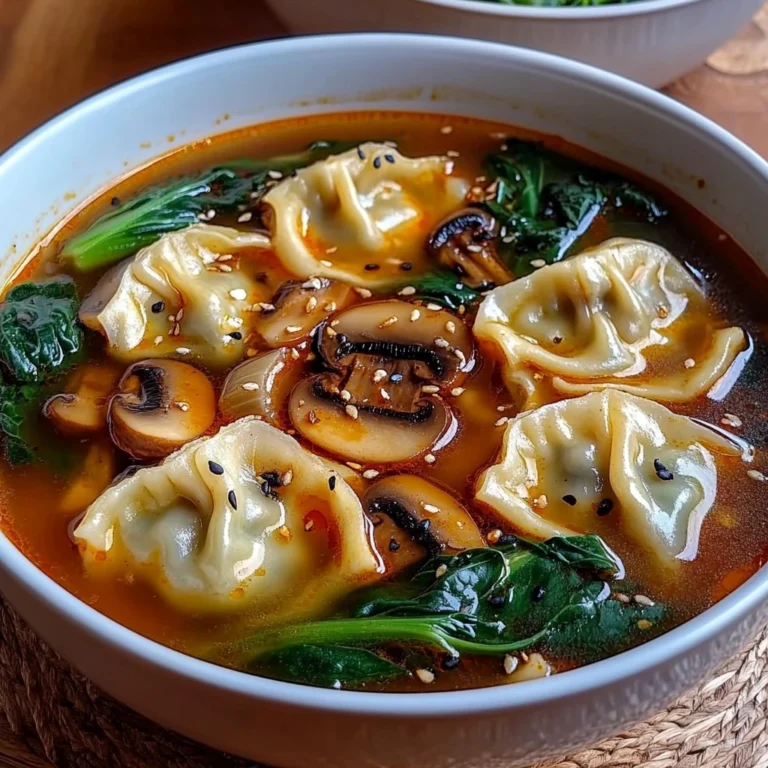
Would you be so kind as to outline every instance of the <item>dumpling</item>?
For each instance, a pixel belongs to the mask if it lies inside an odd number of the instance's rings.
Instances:
[[[475,499],[491,507],[524,535],[540,539],[576,533],[620,534],[644,548],[662,564],[672,564],[676,559],[693,559],[697,552],[700,527],[715,500],[717,485],[717,460],[740,456],[740,450],[726,438],[684,416],[674,414],[658,403],[617,391],[605,391],[551,404],[518,416],[507,426],[499,461],[484,472],[478,482]]]
[[[701,288],[683,266],[662,247],[640,240],[614,239],[565,261],[542,268],[525,278],[494,289],[482,302],[473,328],[477,337],[497,344],[505,359],[504,378],[510,390],[520,397],[522,407],[531,409],[560,395],[575,395],[610,387],[661,401],[685,402],[705,393],[723,376],[747,343],[741,328],[721,328],[713,318]]]
[[[126,362],[153,357],[181,357],[197,360],[212,367],[224,367],[239,361],[245,354],[245,338],[254,314],[248,311],[254,302],[269,299],[269,290],[240,271],[238,256],[248,249],[269,249],[269,239],[262,234],[241,232],[230,228],[199,224],[166,235],[109,271],[82,304],[80,312],[81,322],[107,337],[109,355]]]
[[[275,186],[263,199],[271,210],[273,244],[277,255],[289,271],[301,277],[320,276],[338,279],[359,286],[375,287],[403,279],[402,262],[409,261],[416,275],[429,258],[425,250],[426,239],[436,223],[462,203],[469,187],[466,182],[452,176],[452,160],[436,156],[408,158],[386,144],[366,143],[357,148],[311,165]]]
[[[89,508],[74,532],[89,572],[142,577],[171,603],[192,612],[251,609],[263,619],[275,613],[312,617],[334,599],[376,574],[382,566],[370,546],[368,526],[359,499],[349,485],[319,458],[304,450],[295,439],[256,419],[246,417],[220,430],[215,436],[191,442],[157,466],[142,469],[105,491]]]

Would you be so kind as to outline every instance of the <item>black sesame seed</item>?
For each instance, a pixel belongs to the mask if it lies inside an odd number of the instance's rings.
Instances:
[[[222,466],[216,462],[211,460],[208,463],[209,470],[216,475],[221,475],[225,472]]]
[[[377,169],[381,168],[381,159],[380,157],[376,157],[373,161],[373,167]]]
[[[365,271],[375,271],[379,269],[381,265],[374,263],[369,263],[364,266]]]
[[[554,336],[552,340],[554,344],[560,344],[563,340],[563,338],[559,336]]]
[[[544,587],[538,584],[532,591],[531,595],[531,599],[535,602],[539,602],[545,597],[546,591]]]
[[[446,670],[450,670],[454,669],[459,666],[460,660],[460,656],[456,655],[457,656],[449,656],[443,659],[441,665],[442,669]]]
[[[230,490],[228,493],[228,500],[233,509],[237,510],[237,499],[236,494],[234,490]]]
[[[509,534],[504,534],[498,539],[497,545],[502,546],[512,546],[517,545],[518,541],[517,537]]]
[[[361,160],[365,160],[365,154],[362,149],[361,147],[357,147],[357,152],[358,156]]]
[[[506,597],[502,594],[493,595],[489,596],[488,600],[489,604],[495,607],[502,607],[506,601]]]
[[[575,506],[577,502],[577,501],[574,495],[569,494],[562,497],[563,501],[570,506]]]
[[[411,270],[413,266],[411,262],[404,262],[400,265],[400,269],[404,271],[409,271]]]
[[[113,206],[117,206],[120,204],[120,200],[119,198],[115,196],[116,197],[112,197],[111,201],[111,205]]]
[[[674,476],[659,459],[654,459],[654,468],[656,473],[660,480],[665,481],[673,480]]]
[[[609,514],[613,510],[614,502],[610,499],[607,498],[600,501],[597,508],[596,513],[599,517],[603,517]]]
[[[390,381],[394,383],[398,383],[402,381],[404,377],[402,373],[394,373],[389,376]]]
[[[261,473],[261,477],[268,482],[271,486],[278,487],[282,485],[281,477],[277,471],[269,471]]]
[[[416,530],[417,534],[426,534],[429,530],[431,526],[431,520],[425,519],[419,522],[416,526]]]
[[[401,545],[399,543],[395,538],[391,538],[388,547],[390,552],[397,552],[400,548]]]
[[[335,475],[331,475],[328,480],[328,486],[331,491],[334,491],[336,486],[336,477]]]
[[[395,159],[393,155],[388,153],[384,155],[385,160],[390,163],[393,164],[395,163]]]
[[[151,311],[156,314],[162,312],[165,308],[165,302],[161,300],[154,303],[151,307]]]
[[[234,331],[229,334],[229,336],[233,339],[238,340],[242,340],[243,337],[242,332],[238,331]]]

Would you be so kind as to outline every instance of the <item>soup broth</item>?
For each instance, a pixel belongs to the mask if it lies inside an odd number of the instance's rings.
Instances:
[[[765,490],[766,327],[765,278],[733,240],[669,191],[558,139],[463,117],[361,111],[249,127],[172,152],[90,200],[40,244],[13,285],[72,279],[82,322],[78,348],[28,376],[1,350],[8,425],[0,475],[3,531],[35,565],[86,603],[126,626],[172,648],[258,674],[336,687],[413,692],[494,685],[561,672],[646,641],[705,610],[740,585],[763,564],[768,535],[762,500]],[[102,223],[144,204],[151,189],[152,232],[118,238]],[[167,260],[132,264],[172,236],[175,256],[206,252],[201,271],[171,273]],[[219,350],[208,352],[205,323],[218,312],[231,315]],[[526,419],[575,402],[585,402],[585,418],[565,409],[548,426]],[[163,280],[195,283],[175,307],[158,286]],[[635,485],[622,488],[613,463],[622,444]],[[662,283],[646,332],[644,285]],[[195,368],[203,378],[198,388],[186,368],[177,374],[167,360]],[[175,194],[186,183],[207,186],[203,196]],[[214,241],[204,229],[219,226],[240,231]],[[23,308],[0,317],[0,324],[26,322]],[[248,539],[235,553],[212,538]],[[204,228],[199,243],[188,244],[188,226]],[[174,381],[184,394],[160,403]],[[605,253],[611,266],[598,271],[594,255]],[[587,594],[592,615],[573,608]],[[610,343],[592,326],[598,313]],[[573,275],[552,271],[575,263]],[[192,444],[201,435],[221,443]]]

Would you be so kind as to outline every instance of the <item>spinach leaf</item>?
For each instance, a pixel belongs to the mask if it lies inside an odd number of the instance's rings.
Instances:
[[[366,682],[387,680],[409,674],[406,669],[364,648],[339,645],[327,646],[302,644],[284,647],[267,654],[259,659],[259,670],[266,670],[277,677],[294,681],[328,687],[337,686],[341,684],[354,685]]]
[[[501,225],[499,253],[518,277],[534,271],[531,262],[538,260],[550,264],[567,257],[576,243],[602,217],[610,221],[641,217],[653,224],[666,215],[666,211],[646,192],[612,174],[581,165],[570,159],[548,150],[537,143],[521,140],[509,140],[503,152],[490,155],[486,160],[487,175],[496,183],[494,198],[484,204]]]
[[[30,446],[26,435],[25,427],[34,416],[41,399],[39,386],[31,385],[12,385],[0,383],[0,431],[4,438],[4,448],[6,457],[10,464],[15,465],[28,463],[36,458],[36,454]]]
[[[197,222],[201,216],[212,210],[218,214],[233,213],[254,207],[266,192],[270,172],[279,172],[286,175],[297,169],[354,147],[358,142],[334,141],[316,141],[301,153],[264,160],[243,159],[151,188],[101,217],[83,233],[71,239],[62,250],[61,259],[72,262],[79,271],[99,269],[115,262],[158,240],[163,234],[185,228]]]
[[[59,279],[46,282],[30,282],[19,285],[10,290],[0,308],[0,360],[13,378],[20,382],[41,382],[52,373],[69,366],[81,348],[83,341],[82,332],[77,321],[78,300],[75,284],[71,280]]]
[[[387,645],[425,648],[447,652],[452,656],[507,654],[539,647],[566,656],[591,659],[608,655],[634,642],[664,618],[664,607],[622,603],[613,599],[610,587],[606,581],[619,575],[619,564],[600,538],[591,536],[557,537],[543,543],[533,543],[514,537],[505,537],[502,547],[469,550],[458,555],[433,557],[413,577],[407,585],[392,585],[390,593],[379,587],[370,599],[363,600],[350,618],[339,618],[274,629],[245,639],[238,649],[256,669],[275,654],[297,646],[356,648]],[[295,673],[285,664],[281,670],[288,676]]]
[[[426,274],[408,282],[417,289],[416,296],[435,302],[454,310],[458,309],[460,305],[469,306],[481,297],[480,292],[464,284],[454,273],[445,270]]]

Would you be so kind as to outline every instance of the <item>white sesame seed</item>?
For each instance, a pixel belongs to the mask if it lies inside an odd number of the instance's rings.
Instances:
[[[768,479],[763,473],[757,470],[752,469],[747,471],[747,475],[752,479],[757,481],[764,482]]]
[[[241,386],[242,389],[246,391],[256,391],[260,389],[260,385],[255,382],[244,382]]]
[[[451,395],[455,397],[459,397],[461,395],[465,392],[465,388],[461,387],[456,387],[451,390]]]
[[[314,521],[313,519],[309,519],[304,525],[304,530],[307,532],[311,531],[314,527]]]
[[[301,287],[305,289],[312,290],[318,290],[323,286],[319,278],[314,277],[302,283]]]
[[[328,248],[326,248],[326,254],[332,254],[338,251],[338,246],[332,246]]]
[[[291,356],[294,360],[299,359],[300,356],[298,350],[295,348],[291,348],[290,352]]]
[[[449,346],[449,342],[443,338],[441,337],[436,337],[434,340],[435,347],[436,346],[440,348],[446,348]]]
[[[168,322],[172,324],[176,322],[176,315],[170,314],[172,315],[168,315],[167,320],[168,318]]]
[[[454,349],[453,352],[454,356],[456,356],[460,361],[462,365],[463,366],[466,362],[466,358],[463,352],[459,349]]]
[[[506,236],[502,238],[502,242],[506,244],[510,244],[515,240],[514,236],[510,235],[511,236]]]
[[[338,319],[334,319],[330,324],[331,327],[335,328],[340,322],[340,320]]]
[[[344,402],[348,402],[351,400],[352,396],[350,392],[346,389],[342,389],[339,394],[340,394],[340,396]]]
[[[530,262],[531,266],[538,269],[539,268],[546,266],[546,261],[542,259],[535,259]]]
[[[181,401],[180,401],[176,403],[176,405],[181,411],[186,412],[189,410],[189,404],[185,402]]]
[[[240,288],[229,290],[229,294],[232,299],[239,300],[241,301],[246,299],[247,293],[244,289]],[[178,316],[177,314],[177,319],[181,319],[181,314],[183,310],[180,310]]]
[[[351,461],[347,461],[346,464],[351,468],[355,470],[358,470],[362,469],[362,465],[356,462]]]
[[[460,155],[459,151],[453,150],[448,150],[445,154],[449,157],[455,158],[460,156]]]
[[[436,569],[435,573],[435,577],[437,578],[441,578],[447,572],[448,568],[446,564],[442,564]]]
[[[324,266],[329,268],[333,266],[332,262],[328,260],[320,260],[320,264]]]
[[[398,295],[405,296],[413,296],[416,292],[416,288],[413,286],[406,286],[399,291],[398,290]]]
[[[652,607],[656,604],[654,601],[645,595],[641,594],[636,594],[633,599],[635,603],[647,607]]]
[[[154,338],[154,345],[156,346],[162,343],[163,341],[163,336],[159,335]]]
[[[733,414],[729,413],[725,413],[723,418],[721,420],[721,424],[732,427],[737,428],[742,427],[742,420],[737,416]]]
[[[324,311],[329,312],[329,313],[334,312],[337,308],[337,303],[332,301],[327,303],[323,306]]]
[[[333,337],[337,336],[337,333],[332,327],[328,326],[326,328],[326,334],[331,337]]]
[[[369,290],[365,288],[355,288],[355,291],[363,298],[369,298],[372,296],[372,292]]]
[[[466,310],[466,309],[465,305],[461,304],[458,309],[458,314],[461,316],[465,314]]]
[[[237,219],[238,223],[244,223],[249,222],[252,218],[252,213],[250,212],[246,212],[239,215]]]
[[[440,390],[439,386],[435,385],[424,385],[421,389],[422,393],[431,394],[438,393]]]
[[[451,134],[453,130],[453,126],[445,125],[440,128],[440,132],[445,135]]]
[[[219,264],[218,267],[221,272],[225,272],[227,273],[232,272],[232,267],[227,264]]]
[[[309,314],[313,312],[317,305],[317,301],[316,297],[312,296],[307,300],[305,307],[305,312]]]
[[[377,369],[374,373],[372,378],[374,383],[377,383],[388,377],[388,374],[386,370],[382,369]]]
[[[358,419],[359,413],[357,407],[353,405],[349,404],[345,406],[345,411],[348,416],[353,419]]]
[[[540,508],[546,508],[548,504],[548,497],[544,494],[542,494],[533,500],[533,506]]]
[[[383,388],[379,390],[381,398],[387,401],[391,400],[391,398],[388,392]]]
[[[392,325],[398,322],[398,318],[395,316],[391,316],[386,320],[379,325],[379,328],[384,328]]]
[[[416,309],[413,309],[410,315],[410,321],[413,322],[417,321],[420,317],[421,315],[420,310]]]
[[[694,367],[696,363],[694,359],[692,358],[687,358],[684,362],[684,364],[685,368],[690,369]]]
[[[434,673],[426,669],[421,668],[416,670],[416,674],[420,681],[425,684],[430,684],[434,681],[435,677]]]
[[[509,421],[509,417],[505,416],[503,416],[496,420],[496,421],[493,426],[499,427],[504,425]]]
[[[217,262],[227,262],[233,259],[233,255],[231,254],[220,254],[215,257]]]
[[[439,311],[443,308],[439,304],[432,302],[426,304],[426,308],[430,310],[437,311]]]
[[[423,509],[427,512],[432,514],[436,514],[440,512],[440,510],[437,506],[430,504],[423,504]]]
[[[177,323],[181,321],[183,319],[184,315],[184,308],[180,308],[177,313],[176,316],[176,321]]]
[[[177,354],[182,355],[187,355],[191,353],[191,349],[186,347],[179,347],[175,350]]]
[[[517,657],[508,654],[504,656],[503,667],[505,674],[510,675],[514,673],[519,665],[519,661]]]
[[[372,469],[368,469],[363,472],[363,477],[366,479],[373,479],[379,475],[380,474],[378,470]]]
[[[338,690],[342,689],[342,684],[340,680],[336,680],[332,685],[332,688]]]
[[[275,307],[273,304],[265,302],[259,302],[258,305],[260,309],[264,312],[269,312],[274,311]]]
[[[290,485],[293,479],[293,470],[289,469],[281,475],[281,484],[284,486]]]
[[[425,462],[429,464],[434,464],[436,460],[436,458],[433,454],[429,453],[424,456],[424,458]]]
[[[300,325],[287,325],[285,328],[285,332],[288,333],[296,333],[302,330],[302,326]]]
[[[494,529],[488,533],[487,538],[488,542],[492,544],[498,543],[503,533],[500,529]]]
[[[275,170],[269,170],[268,173],[269,178],[273,179],[278,180],[283,178],[283,174],[279,171]]]
[[[446,331],[451,334],[455,333],[456,329],[455,323],[454,322],[450,320],[446,322],[445,327]]]
[[[624,604],[629,604],[631,601],[630,597],[623,593],[614,593],[614,598],[618,601]]]

